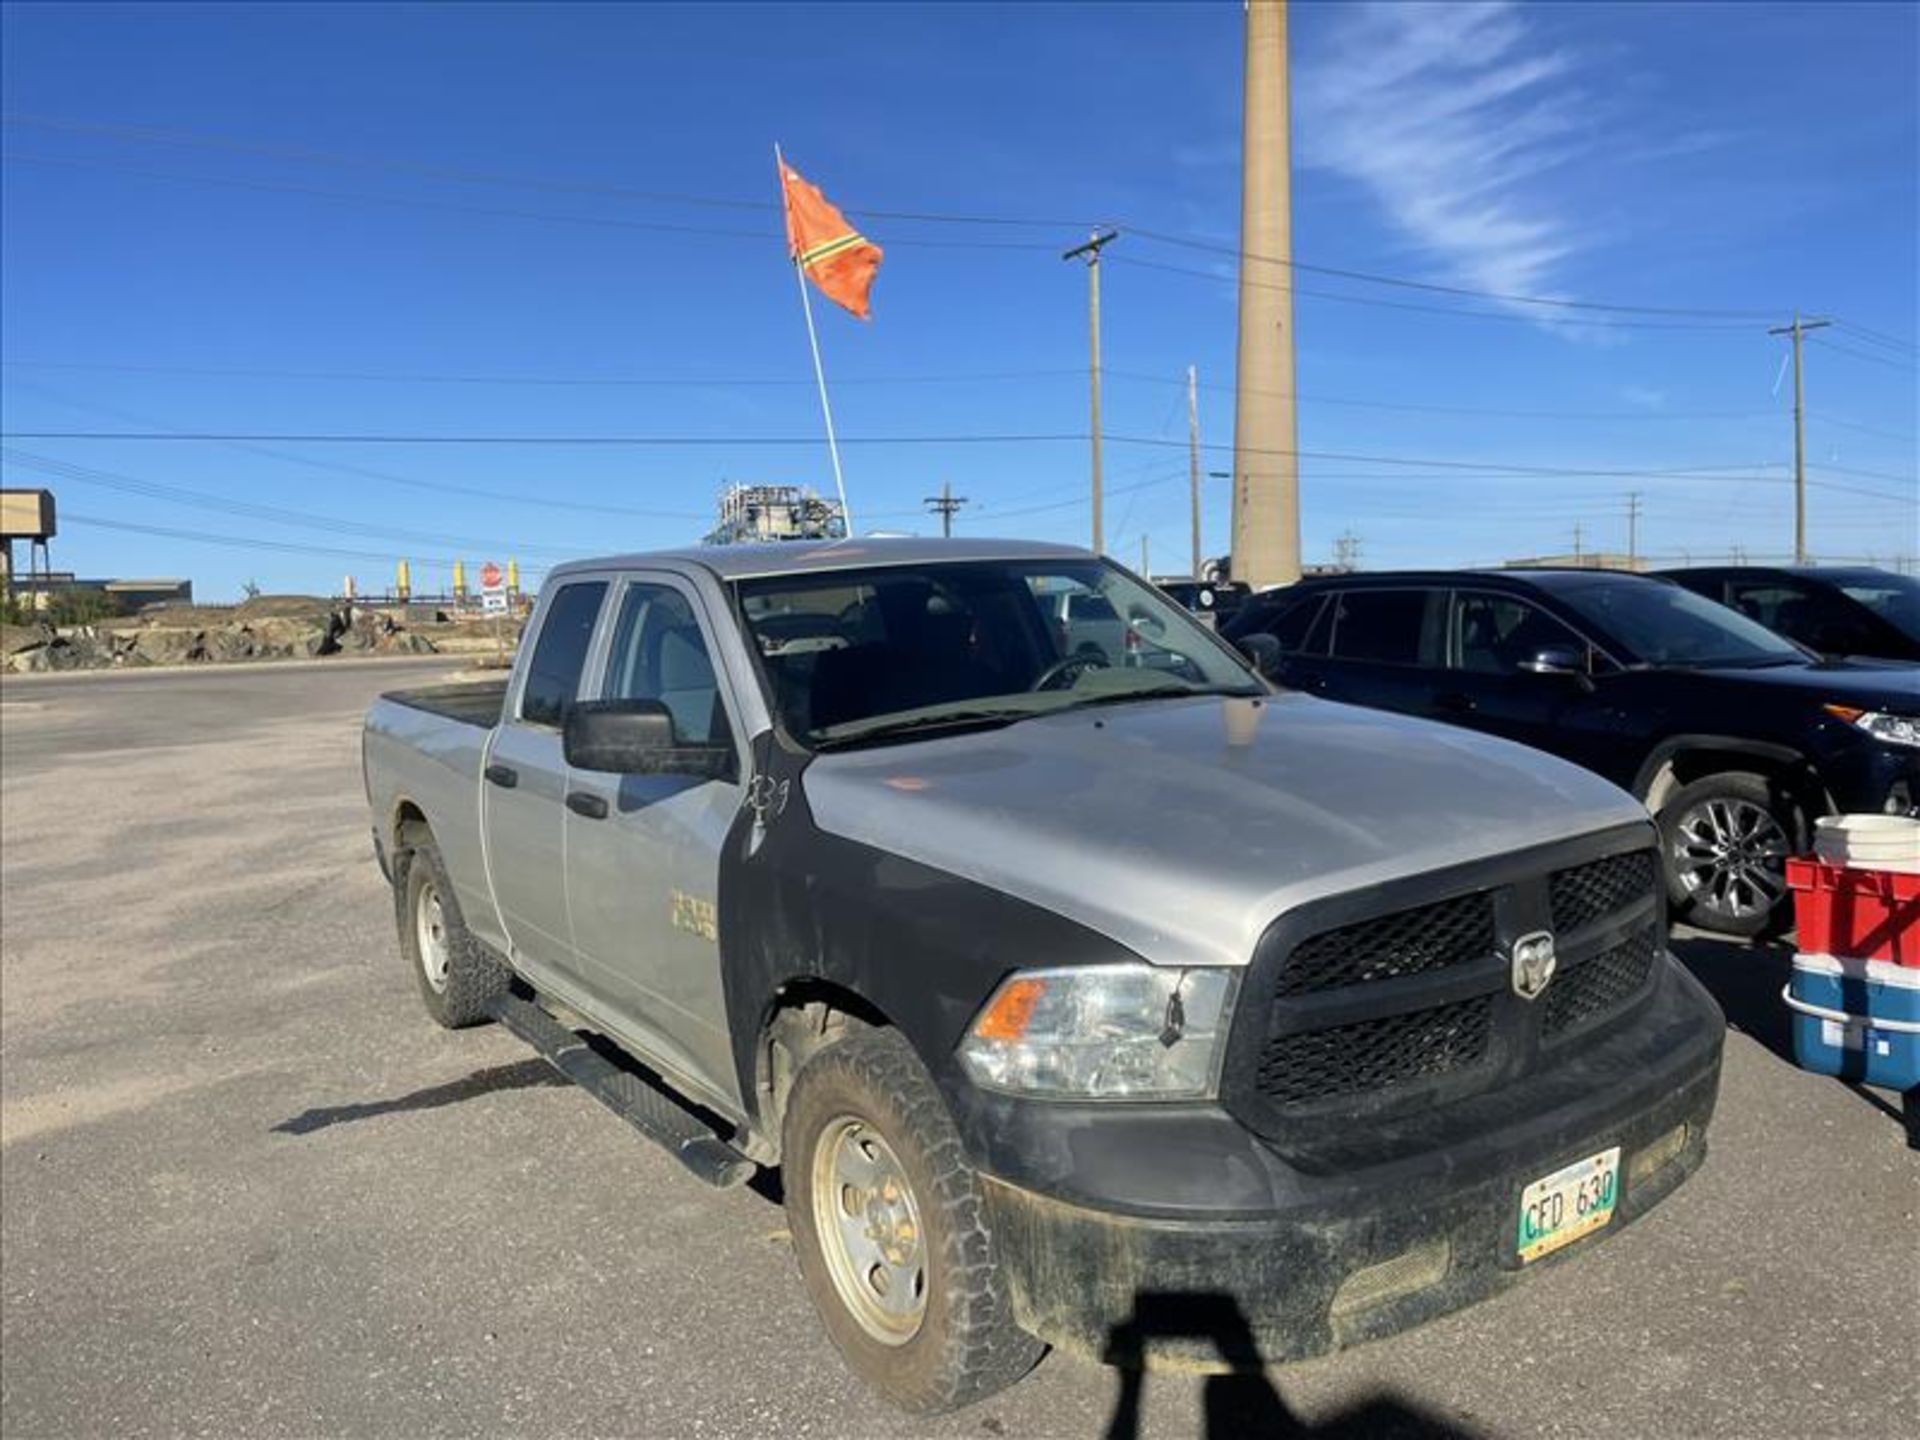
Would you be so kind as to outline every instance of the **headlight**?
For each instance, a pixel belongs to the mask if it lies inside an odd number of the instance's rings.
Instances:
[[[1006,980],[978,1014],[958,1054],[974,1081],[992,1089],[1059,1098],[1199,1098],[1213,1093],[1239,971],[1227,969],[1169,969],[1140,964],[1022,971]]]
[[[1920,748],[1920,717],[1903,716],[1836,704],[1828,704],[1822,707],[1829,714],[1853,725],[1885,743]]]

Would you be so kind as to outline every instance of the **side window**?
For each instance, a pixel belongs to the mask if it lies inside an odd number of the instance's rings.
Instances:
[[[568,584],[557,591],[542,621],[520,703],[519,717],[528,723],[559,727],[577,694],[584,662],[607,586],[603,581]]]
[[[1584,656],[1588,648],[1584,641],[1559,621],[1524,600],[1504,595],[1485,593],[1462,593],[1457,597],[1461,668],[1471,672],[1494,674],[1514,673],[1522,663],[1546,648],[1568,648]]]
[[[649,699],[662,701],[672,715],[676,741],[688,745],[731,745],[732,737],[711,656],[691,604],[683,594],[669,586],[637,583],[627,586],[622,599],[601,694],[603,699]]]
[[[1316,594],[1299,599],[1284,607],[1266,628],[1286,653],[1309,652],[1308,638],[1311,634],[1317,641],[1316,650],[1324,650],[1326,626],[1315,624],[1325,606],[1325,595]]]
[[[1413,589],[1399,590],[1348,590],[1335,597],[1331,653],[1337,658],[1374,663],[1435,667],[1444,665],[1446,591]]]

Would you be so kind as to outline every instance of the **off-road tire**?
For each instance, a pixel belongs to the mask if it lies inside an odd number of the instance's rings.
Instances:
[[[1037,1363],[1045,1348],[1014,1323],[1007,1284],[984,1213],[979,1181],[965,1159],[961,1139],[930,1075],[898,1031],[862,1029],[816,1053],[798,1075],[787,1103],[783,1131],[783,1198],[803,1278],[828,1333],[856,1374],[889,1401],[915,1414],[951,1411],[983,1399],[1018,1381]],[[810,1176],[817,1146],[837,1117],[854,1116],[879,1133],[900,1161],[918,1205],[925,1240],[927,1297],[920,1328],[902,1344],[887,1344],[868,1334],[836,1290],[816,1227]]]
[[[1744,916],[1730,916],[1700,902],[1682,881],[1676,853],[1682,819],[1704,802],[1722,800],[1738,805],[1754,805],[1766,810],[1786,838],[1789,853],[1801,853],[1808,845],[1808,824],[1803,806],[1783,783],[1753,772],[1725,771],[1704,776],[1676,789],[1666,799],[1656,817],[1659,827],[1663,865],[1672,917],[1707,931],[1742,938],[1768,938],[1790,927],[1794,905],[1781,877],[1781,895],[1768,911]]]
[[[396,855],[394,890],[401,952],[414,976],[429,1015],[444,1028],[457,1029],[484,1023],[491,1019],[490,1004],[508,990],[512,978],[508,970],[466,929],[446,866],[432,840],[426,839]],[[437,989],[429,980],[420,945],[416,920],[423,894],[430,887],[439,900],[449,957],[444,986]]]

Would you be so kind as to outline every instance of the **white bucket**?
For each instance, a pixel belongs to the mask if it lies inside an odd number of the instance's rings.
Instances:
[[[1863,814],[1821,818],[1816,822],[1814,844],[1816,857],[1825,863],[1851,868],[1920,873],[1920,819],[1899,816]]]

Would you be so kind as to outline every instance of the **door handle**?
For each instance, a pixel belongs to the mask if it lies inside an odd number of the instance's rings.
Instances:
[[[502,788],[516,788],[518,781],[517,770],[503,764],[494,763],[486,766],[483,773],[485,780]]]
[[[1476,703],[1471,696],[1458,692],[1442,692],[1435,697],[1435,708],[1443,712],[1452,713],[1471,713],[1477,708]]]
[[[565,802],[568,809],[586,818],[599,820],[606,818],[609,812],[607,801],[603,797],[587,792],[576,791],[568,793]]]

